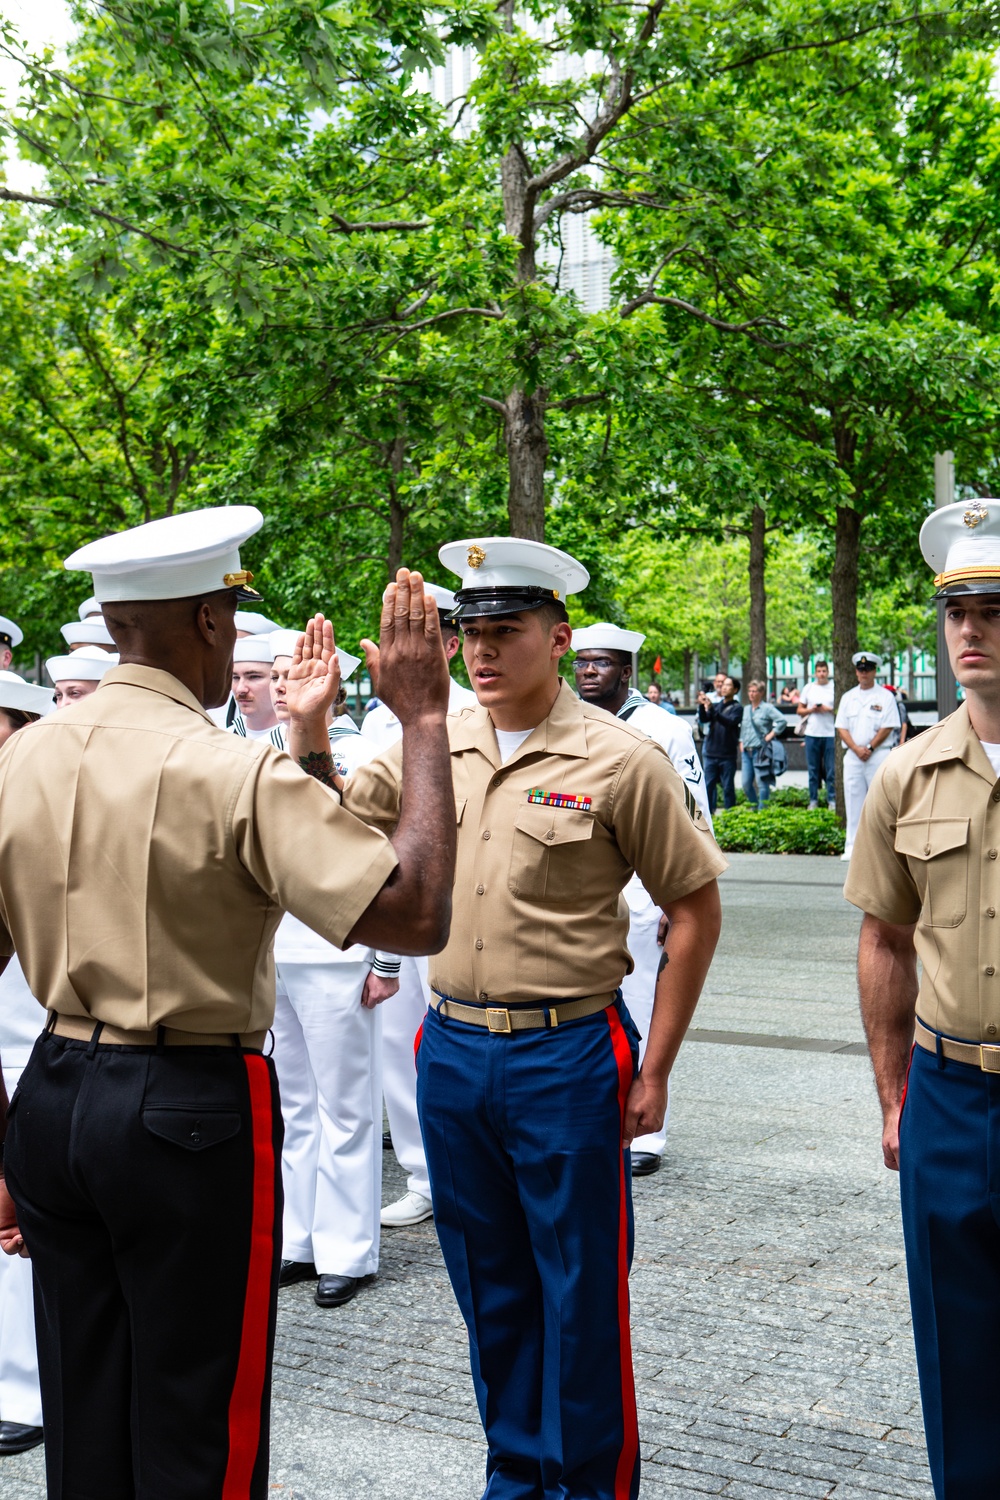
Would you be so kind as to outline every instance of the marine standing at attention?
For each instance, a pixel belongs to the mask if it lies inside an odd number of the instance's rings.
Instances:
[[[0,1200],[0,1247],[14,1254],[25,1244],[33,1261],[49,1500],[183,1496],[185,1500],[262,1500],[267,1491],[270,1380],[280,1240],[280,1119],[273,1066],[261,1051],[276,999],[272,942],[282,911],[290,911],[335,945],[385,943],[415,953],[439,947],[446,938],[454,870],[453,800],[445,726],[448,680],[436,611],[424,598],[420,576],[401,570],[383,606],[382,687],[406,727],[402,815],[391,840],[344,812],[336,792],[308,777],[274,746],[219,731],[204,710],[225,701],[231,684],[236,605],[248,582],[237,548],[263,521],[251,506],[181,514],[102,539],[76,552],[66,566],[88,569],[122,658],[92,695],[11,737],[0,752],[0,956],[16,955],[48,1018],[10,1104]]]
[[[1000,1455],[996,1439],[1000,1392],[1000,1234],[997,1166],[1000,1148],[1000,499],[945,506],[925,520],[920,539],[924,558],[935,571],[950,662],[966,699],[957,711],[886,757],[864,803],[844,895],[864,912],[858,958],[861,1007],[883,1115],[882,1149],[886,1166],[898,1171],[913,1325],[930,1467],[937,1500],[986,1500],[1000,1493]]]
[[[633,1246],[629,1146],[634,1136],[659,1131],[665,1111],[668,1075],[699,995],[717,941],[721,910],[715,877],[726,867],[702,815],[688,806],[682,782],[659,744],[576,697],[558,671],[572,640],[563,598],[587,585],[587,571],[566,554],[536,541],[492,538],[444,546],[440,559],[463,579],[456,597],[467,668],[480,703],[448,717],[459,847],[451,937],[430,968],[432,997],[417,1047],[418,1101],[437,1230],[455,1294],[469,1329],[473,1379],[488,1443],[487,1500],[537,1500],[557,1496],[623,1500],[639,1493],[639,1449],[629,1327],[628,1273]],[[669,919],[670,929],[642,1070],[636,1070],[639,1038],[618,990],[629,963],[627,910],[619,897],[634,871]],[[398,818],[405,745],[361,768],[344,788],[345,805],[365,820],[390,829]],[[318,690],[315,716],[300,709],[289,747],[298,759],[323,750],[323,698]]]

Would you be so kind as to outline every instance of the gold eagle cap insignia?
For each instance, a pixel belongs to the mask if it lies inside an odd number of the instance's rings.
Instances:
[[[980,500],[976,500],[970,504],[969,508],[964,513],[964,523],[969,529],[974,529],[982,522],[988,519],[989,512]]]
[[[476,544],[469,547],[467,557],[468,566],[473,569],[480,569],[486,560],[486,552]]]

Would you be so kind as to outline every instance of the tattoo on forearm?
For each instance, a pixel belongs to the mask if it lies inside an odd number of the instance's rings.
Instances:
[[[657,970],[657,980],[663,972],[669,961],[668,954],[665,946],[660,954]]]
[[[299,757],[299,765],[306,773],[331,789],[338,790],[338,783],[332,755],[328,752],[321,752],[311,751],[307,755]]]

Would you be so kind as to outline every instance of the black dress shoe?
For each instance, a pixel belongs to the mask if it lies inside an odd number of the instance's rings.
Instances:
[[[279,1286],[289,1286],[304,1280],[315,1280],[318,1275],[314,1262],[299,1262],[288,1259],[282,1259],[280,1264],[279,1277]]]
[[[393,1149],[391,1133],[388,1131],[384,1131],[382,1137],[382,1146],[383,1150],[388,1150]]]
[[[28,1451],[40,1445],[44,1439],[43,1428],[19,1424],[8,1421],[0,1421],[0,1456],[12,1455]]]
[[[631,1170],[633,1178],[653,1174],[659,1170],[661,1158],[658,1154],[643,1152],[631,1152]]]
[[[321,1307],[333,1307],[345,1304],[354,1297],[362,1278],[329,1273],[320,1275],[315,1295],[315,1303]]]

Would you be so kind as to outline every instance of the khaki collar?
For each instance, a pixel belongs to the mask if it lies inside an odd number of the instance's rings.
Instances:
[[[506,768],[527,755],[543,753],[586,759],[588,751],[583,704],[563,680],[556,698],[548,716],[535,728],[513,756],[504,763]],[[500,757],[494,726],[488,710],[481,706],[460,714],[451,730],[450,739],[452,751],[478,750],[496,770],[500,768]]]
[[[969,717],[967,705],[963,702],[956,711],[938,726],[937,732],[928,736],[930,742],[917,758],[916,764],[920,766],[939,764],[960,759],[972,771],[993,786],[997,782],[997,777],[978,737],[972,727]]]
[[[143,688],[169,698],[181,705],[193,710],[209,723],[213,722],[190,690],[171,674],[163,670],[139,665],[126,665],[113,666],[105,675],[99,684],[97,691],[103,691],[106,687],[118,685]]]

